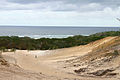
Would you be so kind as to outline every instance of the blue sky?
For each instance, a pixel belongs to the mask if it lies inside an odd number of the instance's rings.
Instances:
[[[1,0],[0,3],[0,25],[16,25],[21,26],[19,25],[30,26],[120,26],[120,22],[116,20],[116,18],[120,18],[120,1],[118,0]]]

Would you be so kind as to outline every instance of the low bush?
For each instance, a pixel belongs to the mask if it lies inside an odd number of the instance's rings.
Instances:
[[[27,37],[23,37],[11,36],[12,37],[6,36],[1,36],[0,39],[0,50],[4,51],[3,52],[7,51],[7,49],[11,49],[11,51],[13,51],[17,49],[24,50],[49,50],[53,49],[66,48],[75,46],[84,45],[97,40],[110,36],[118,36],[120,35],[120,31],[108,31],[110,32],[106,32],[98,33],[88,36],[77,35],[72,37],[64,38],[59,38],[61,39],[55,38],[45,38],[35,39]]]

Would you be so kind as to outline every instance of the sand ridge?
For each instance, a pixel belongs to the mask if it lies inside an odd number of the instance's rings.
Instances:
[[[8,62],[13,63],[17,65],[22,68],[22,69],[31,71],[37,73],[41,73],[47,76],[49,76],[56,77],[52,80],[81,80],[81,79],[84,80],[102,80],[101,78],[87,77],[77,75],[79,74],[68,73],[69,71],[68,72],[64,71],[63,67],[65,67],[63,66],[67,64],[63,63],[67,60],[69,60],[77,58],[78,56],[81,57],[90,53],[95,48],[116,38],[117,37],[108,37],[103,39],[102,39],[91,43],[87,45],[83,45],[81,46],[68,48],[46,51],[33,51],[21,50],[17,50],[15,53],[11,52],[4,53],[3,55],[5,58],[9,57]],[[45,77],[47,78],[43,80],[51,80],[53,79],[51,79],[47,77]],[[67,70],[73,70],[77,68],[71,68]],[[106,80],[110,80],[110,78],[103,78]],[[42,52],[42,53],[40,56],[39,54]],[[46,55],[41,55],[44,54]]]

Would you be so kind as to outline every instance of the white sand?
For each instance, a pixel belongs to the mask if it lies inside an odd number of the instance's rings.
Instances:
[[[50,54],[49,50],[36,50],[34,51],[29,51],[27,54],[33,55],[34,57],[34,55],[39,56],[44,56],[48,54]]]

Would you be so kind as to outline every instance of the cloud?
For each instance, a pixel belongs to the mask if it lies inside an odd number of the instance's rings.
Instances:
[[[120,17],[120,1],[118,0],[1,0],[0,5],[0,24],[11,24],[22,25],[20,24],[27,25],[117,25],[120,23],[115,20],[116,17]]]
[[[40,2],[44,2],[46,0],[7,0],[7,2],[17,3],[22,4],[27,4]]]
[[[115,9],[119,7],[120,3],[120,1],[118,0],[1,0],[0,6],[0,10],[35,10],[50,11],[82,11],[80,12],[85,11],[100,11],[105,9],[103,8],[109,7],[113,9]]]
[[[108,27],[113,26],[119,26],[119,22],[116,19],[116,17],[120,17],[120,8],[119,8],[115,10],[114,10],[111,8],[108,7],[106,8],[102,11],[98,11],[86,12],[83,13],[79,12],[73,12],[75,11],[69,12],[56,12],[50,11],[46,12],[45,10],[45,12],[29,10],[16,10],[12,11],[14,10],[8,11],[1,11],[0,16],[0,22],[1,20],[0,24],[7,25],[5,24],[10,25],[25,25],[30,26],[28,25],[35,26],[54,26],[52,25],[57,26],[110,26]]]
[[[49,11],[71,11],[76,9],[78,7],[76,5],[72,4],[66,4],[61,1],[43,1],[39,2],[39,0],[36,4],[34,0],[29,1],[31,2],[26,2],[25,0],[26,4],[23,4],[24,2],[23,0],[23,3],[22,2],[18,0],[17,2],[16,0],[14,1],[15,0],[11,1],[7,0],[9,1],[1,1],[0,6],[0,10],[34,10]]]

